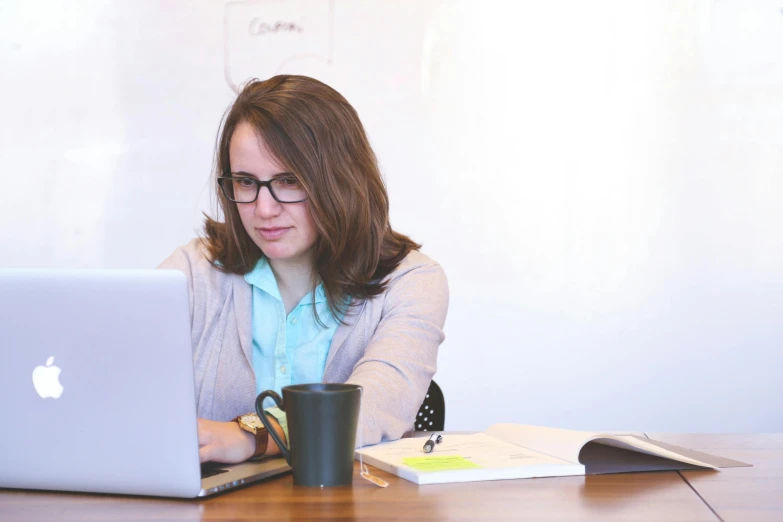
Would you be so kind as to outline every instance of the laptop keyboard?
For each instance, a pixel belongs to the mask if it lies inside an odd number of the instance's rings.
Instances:
[[[223,469],[219,467],[214,464],[208,464],[201,464],[201,478],[203,479],[218,475],[229,471],[227,469]]]

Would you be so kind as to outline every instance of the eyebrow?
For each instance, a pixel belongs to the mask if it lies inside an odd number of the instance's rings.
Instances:
[[[241,177],[248,177],[258,179],[256,175],[246,172],[242,171],[232,172],[231,173],[232,176]],[[293,176],[293,173],[289,172],[283,172],[272,175],[272,179],[278,178],[282,177]]]

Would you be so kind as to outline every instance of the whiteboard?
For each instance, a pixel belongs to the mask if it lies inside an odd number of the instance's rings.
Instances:
[[[436,378],[446,393],[448,429],[480,429],[502,420],[580,429],[632,429],[638,431],[771,431],[783,429],[783,359],[783,204],[783,6],[780,0],[618,0],[539,2],[400,0],[304,0],[79,2],[0,0],[0,139],[0,267],[154,267],[176,247],[200,232],[204,212],[215,214],[210,175],[220,119],[243,80],[283,73],[310,74],[337,88],[357,109],[378,156],[390,192],[392,225],[425,245],[423,251],[443,264],[450,281],[451,303]]]
[[[202,212],[214,209],[209,176],[220,118],[233,100],[236,88],[249,79],[288,73],[305,74],[322,79],[342,92],[359,111],[388,174],[402,169],[423,177],[427,171],[423,117],[419,80],[419,59],[425,27],[436,4],[432,1],[343,2],[312,0],[188,1],[112,3],[95,0],[80,2],[78,10],[64,2],[0,2],[1,55],[4,80],[2,102],[4,151],[0,163],[4,186],[0,196],[0,230],[7,243],[16,245],[2,257],[4,266],[119,267],[154,266],[201,228]]]

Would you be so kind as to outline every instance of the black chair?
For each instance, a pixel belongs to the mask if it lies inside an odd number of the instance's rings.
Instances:
[[[445,423],[445,400],[442,391],[435,381],[431,381],[428,391],[416,417],[414,424],[414,431],[443,431]]]

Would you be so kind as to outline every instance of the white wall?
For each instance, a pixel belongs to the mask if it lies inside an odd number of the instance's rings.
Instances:
[[[783,233],[783,22],[780,0],[628,0],[525,2],[298,0],[217,3],[205,0],[112,4],[91,0],[74,9],[54,0],[38,3],[17,1],[0,3],[0,70],[4,71],[0,101],[0,210],[1,266],[152,267],[195,233],[210,202],[209,172],[219,119],[234,95],[229,85],[282,72],[309,74],[334,85],[357,107],[379,155],[391,195],[393,225],[424,244],[424,251],[442,263],[450,279],[451,305],[437,378],[446,393],[448,429],[476,429],[501,420],[579,428],[663,431],[767,431],[783,429],[783,360]],[[257,36],[250,33],[254,18],[301,23],[304,32]]]

